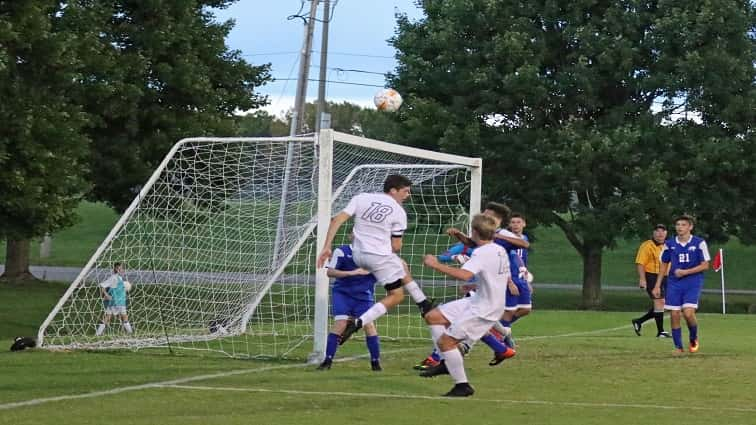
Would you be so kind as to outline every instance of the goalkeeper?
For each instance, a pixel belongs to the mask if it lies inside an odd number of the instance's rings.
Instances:
[[[326,355],[318,370],[327,370],[331,368],[334,357],[340,343],[341,335],[345,329],[349,319],[358,317],[374,305],[374,287],[377,281],[373,274],[357,266],[353,260],[352,244],[337,247],[327,265],[327,273],[329,277],[335,278],[332,289],[332,312],[334,316],[334,324],[327,338]],[[366,336],[366,344],[370,354],[371,370],[381,372],[379,335],[373,322],[363,325]],[[350,233],[350,240],[354,237]]]
[[[98,325],[96,329],[96,335],[99,336],[103,334],[113,315],[120,316],[123,328],[129,334],[134,333],[128,317],[127,310],[127,292],[131,287],[130,283],[124,279],[125,270],[122,263],[116,262],[113,266],[113,273],[110,277],[99,284],[99,290],[103,300],[104,314],[102,320]]]

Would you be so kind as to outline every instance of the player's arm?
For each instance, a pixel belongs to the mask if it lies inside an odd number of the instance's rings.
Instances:
[[[392,235],[391,240],[391,242],[392,252],[397,253],[400,251],[403,245],[403,237],[401,236],[396,236]]]
[[[463,269],[453,267],[440,263],[436,257],[436,256],[430,254],[426,254],[424,258],[424,265],[449,276],[459,280],[467,282],[474,277],[474,273],[470,271]]]
[[[644,264],[636,263],[636,268],[639,278],[639,286],[642,290],[646,288],[648,283],[646,281]],[[655,284],[655,282],[652,283]]]
[[[323,267],[331,256],[332,252],[331,247],[336,234],[342,225],[352,216],[343,211],[333,217],[329,225],[325,242],[318,259],[317,268]]]
[[[493,236],[497,239],[506,241],[515,246],[519,248],[529,249],[530,243],[524,239],[514,236],[504,235],[497,233]]]
[[[697,273],[702,272],[708,270],[710,265],[709,261],[704,261],[698,265],[689,269],[676,269],[675,273],[677,277],[683,277],[688,275]]]
[[[356,276],[367,275],[371,273],[366,270],[360,268],[350,271],[339,270],[332,268],[328,268],[327,273],[328,277],[335,278],[342,278]]]
[[[661,294],[661,288],[662,282],[671,267],[671,262],[662,262],[660,266],[660,270],[653,288],[652,293],[653,296],[658,298]]]
[[[108,292],[108,288],[106,287],[100,286],[100,290],[102,298],[106,300],[110,300],[112,298]]]
[[[454,228],[447,229],[447,234],[452,237],[456,238],[457,240],[461,242],[465,245],[470,246],[475,245],[473,240],[458,229]]]

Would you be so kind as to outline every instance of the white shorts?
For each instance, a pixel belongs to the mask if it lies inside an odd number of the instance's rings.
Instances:
[[[113,315],[123,315],[127,314],[127,311],[126,306],[111,306],[105,308],[105,312],[108,314]]]
[[[468,339],[476,341],[485,335],[493,326],[497,322],[494,320],[487,320],[476,315],[472,312],[470,298],[462,298],[442,305],[438,307],[441,312],[451,324],[445,331],[446,334],[457,340],[463,340]]]
[[[384,255],[380,255],[360,252],[355,250],[353,253],[353,259],[358,266],[372,273],[376,279],[378,284],[384,285],[392,283],[406,276],[404,266],[401,260],[396,254]]]

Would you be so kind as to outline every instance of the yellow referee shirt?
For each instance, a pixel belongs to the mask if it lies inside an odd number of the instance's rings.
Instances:
[[[653,240],[645,240],[640,246],[636,256],[635,263],[643,266],[646,273],[651,273],[658,274],[660,270],[660,257],[664,244],[657,245]]]

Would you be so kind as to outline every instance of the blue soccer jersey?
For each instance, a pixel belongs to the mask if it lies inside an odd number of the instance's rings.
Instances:
[[[341,293],[357,300],[368,301],[373,301],[374,297],[374,287],[377,281],[371,273],[367,275],[353,276],[335,279],[333,283],[333,291]],[[327,267],[337,270],[346,271],[351,271],[359,268],[354,261],[351,245],[342,245],[335,249],[330,262]]]
[[[520,270],[521,265],[518,264],[519,256],[516,250],[508,251],[510,262],[510,266],[511,278],[517,287],[520,295],[513,295],[507,286],[506,297],[506,302],[507,310],[515,310],[518,308],[530,308],[532,304],[532,298],[529,285],[528,284],[524,277],[520,277]]]
[[[508,241],[499,238],[495,238],[495,242],[506,249],[508,253],[509,252],[515,251],[520,259],[517,263],[522,262],[521,265],[527,267],[528,261],[528,251],[527,249],[516,246]],[[509,231],[502,229],[497,230],[497,234],[502,234],[506,236],[515,237],[519,237]],[[523,234],[521,237],[522,240],[529,242],[528,236]]]
[[[681,244],[676,237],[666,241],[661,256],[662,263],[671,263],[671,267],[669,271],[668,282],[676,282],[688,284],[703,284],[704,273],[700,272],[680,277],[675,277],[675,270],[682,269],[690,269],[698,266],[702,263],[710,260],[710,256],[706,242],[701,238],[693,235],[690,240],[685,244]]]

